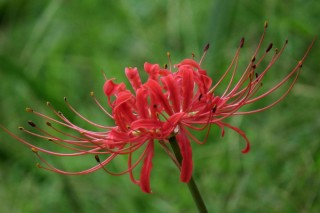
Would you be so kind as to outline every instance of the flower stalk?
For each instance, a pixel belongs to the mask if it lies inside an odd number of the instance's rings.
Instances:
[[[189,182],[187,183],[189,190],[196,205],[199,212],[200,213],[206,213],[208,212],[206,206],[199,190],[193,177],[192,175],[191,178]],[[174,153],[176,158],[180,165],[181,165],[182,161],[182,158],[178,144],[175,137],[171,137],[169,140],[171,147]]]

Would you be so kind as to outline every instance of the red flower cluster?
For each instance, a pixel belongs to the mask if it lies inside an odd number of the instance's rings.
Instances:
[[[302,65],[311,47],[312,43],[303,57],[292,70],[279,82],[274,87],[263,93],[257,94],[262,85],[262,80],[274,63],[278,60],[286,45],[287,41],[281,49],[276,51],[264,68],[261,63],[272,48],[272,42],[266,49],[262,55],[258,58],[267,25],[265,25],[265,29],[257,48],[239,80],[235,81],[240,48],[244,46],[244,39],[241,39],[239,47],[229,67],[220,79],[213,81],[201,67],[202,58],[199,63],[192,59],[185,59],[175,66],[175,71],[171,67],[171,61],[168,67],[161,68],[158,64],[144,63],[144,69],[148,76],[148,80],[142,84],[137,68],[126,68],[125,73],[133,89],[133,93],[127,89],[124,83],[116,84],[113,79],[107,79],[103,88],[108,100],[108,104],[112,110],[111,114],[106,111],[92,93],[91,94],[94,100],[103,111],[115,121],[115,126],[104,126],[96,124],[85,118],[71,106],[65,98],[66,104],[80,117],[94,126],[102,129],[101,133],[84,129],[74,124],[61,113],[57,111],[48,103],[47,104],[56,115],[58,119],[46,116],[27,107],[27,110],[45,119],[50,131],[39,128],[33,121],[28,123],[40,133],[32,132],[24,128],[20,127],[22,131],[49,141],[72,151],[72,153],[62,153],[50,151],[36,146],[15,135],[1,126],[6,131],[19,141],[31,147],[42,162],[38,167],[63,174],[87,174],[102,168],[110,174],[117,175],[128,173],[133,183],[138,184],[143,192],[150,193],[150,176],[155,144],[159,144],[177,164],[181,171],[180,181],[187,182],[191,179],[193,169],[192,152],[190,140],[200,144],[205,143],[212,124],[219,126],[224,134],[224,127],[232,129],[244,138],[246,145],[242,152],[245,153],[249,151],[249,142],[244,132],[237,128],[225,122],[225,118],[235,115],[251,114],[270,108],[282,100],[292,88],[298,77]],[[80,172],[68,172],[57,169],[46,161],[38,152],[59,156],[93,155],[98,163],[96,166]],[[241,107],[252,103],[265,97],[279,88],[290,79],[293,79],[290,85],[281,97],[265,107],[250,111],[238,111]],[[106,166],[115,158],[123,155],[128,155],[128,167],[125,171],[116,174],[107,170]],[[177,142],[182,156],[181,166],[168,146],[174,136]],[[80,136],[68,134],[55,127],[53,123],[64,126],[79,132]],[[189,130],[207,130],[205,139],[200,142]],[[224,90],[223,94],[218,95],[215,91],[228,74],[230,80]],[[134,176],[132,170],[142,163],[139,181]],[[52,130],[64,135],[69,139],[64,139],[51,134]],[[133,154],[139,149],[141,154],[137,160],[133,163]],[[100,156],[106,156],[105,160],[100,160]],[[208,44],[203,52],[208,51]]]

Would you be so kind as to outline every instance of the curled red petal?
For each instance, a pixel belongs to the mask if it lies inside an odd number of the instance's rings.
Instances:
[[[140,87],[136,92],[136,105],[137,111],[141,118],[145,118],[149,117],[148,104],[148,90],[143,87]]]
[[[132,86],[134,89],[135,90],[136,90],[141,87],[142,84],[141,81],[138,70],[135,66],[135,68],[125,68],[125,73]]]
[[[172,107],[171,107],[169,102],[167,98],[163,93],[162,88],[157,81],[150,79],[145,84],[148,89],[150,89],[150,90],[152,94],[156,100],[155,100],[157,103],[162,105],[162,106],[169,115],[172,115],[173,113]]]
[[[140,180],[140,187],[143,192],[147,193],[151,193],[150,180],[150,176],[153,164],[152,165],[152,161],[154,153],[154,141],[152,140],[150,140],[147,146],[146,151],[146,156],[145,156],[141,171]]]
[[[187,69],[183,69],[183,73],[182,88],[183,106],[183,111],[187,111],[186,110],[190,105],[192,101],[193,98],[194,86],[193,70],[191,69],[185,68]]]
[[[125,84],[123,83],[117,84],[113,82],[113,79],[111,79],[106,81],[103,87],[104,93],[109,97],[113,95],[117,94],[122,91],[126,90]]]
[[[192,176],[193,167],[192,152],[190,141],[184,132],[181,130],[176,136],[177,141],[179,146],[182,157],[181,169],[180,180],[183,182],[189,182]]]
[[[171,75],[168,75],[168,76],[161,78],[162,82],[165,86],[169,93],[169,97],[172,104],[173,108],[175,112],[179,112],[180,110],[180,96],[179,92],[178,83],[175,78]]]
[[[153,64],[146,62],[144,64],[144,69],[148,74],[151,79],[157,79],[158,75],[159,77],[160,66],[157,64]]]
[[[124,104],[129,105],[130,105],[131,108],[134,102],[134,98],[133,94],[129,91],[127,90],[119,93],[117,98],[114,103],[114,110],[117,110],[118,107]]]
[[[202,70],[203,71],[199,71],[199,76],[197,81],[199,89],[201,93],[202,94],[206,94],[209,90],[212,84],[212,80],[208,75],[207,77],[206,71]]]
[[[191,59],[184,59],[182,62],[176,65],[178,67],[180,67],[184,65],[188,65],[195,68],[199,70],[201,70],[201,68],[199,64],[195,61]]]
[[[172,134],[175,129],[185,114],[184,112],[178,112],[180,113],[176,113],[169,117],[165,123],[163,124],[162,129],[162,135],[163,137],[167,137],[171,134]]]
[[[132,122],[137,119],[136,114],[133,113],[134,107],[135,107],[134,102],[134,96],[127,89],[126,91],[119,93],[118,97],[117,98],[114,102],[113,117],[117,125],[122,128],[124,132]]]

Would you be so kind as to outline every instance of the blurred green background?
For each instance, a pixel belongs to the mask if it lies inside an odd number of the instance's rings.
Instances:
[[[203,64],[214,80],[218,78],[230,63],[242,35],[246,38],[240,61],[244,63],[248,62],[263,30],[264,20],[270,21],[264,49],[272,41],[279,48],[288,37],[289,43],[282,57],[270,72],[262,89],[270,88],[294,67],[315,35],[319,34],[319,21],[320,1],[277,1],[273,0],[253,1],[219,0],[190,1],[145,1],[123,0],[119,1],[67,0],[0,0],[0,122],[14,132],[34,143],[44,142],[20,133],[17,127],[25,124],[28,119],[37,120],[32,115],[25,112],[25,107],[30,107],[49,114],[45,101],[50,101],[54,106],[80,125],[86,125],[67,110],[62,97],[67,96],[69,101],[77,110],[98,123],[106,124],[110,122],[91,100],[89,93],[92,89],[98,98],[105,103],[102,87],[104,82],[102,71],[110,78],[115,77],[120,81],[124,80],[124,68],[128,66],[142,68],[145,61],[162,64],[167,63],[166,52],[170,50],[174,64],[194,53],[199,60],[204,45],[208,42],[212,45]],[[213,126],[208,143],[201,146],[193,143],[194,163],[194,175],[210,212],[320,212],[320,145],[319,46],[318,41],[309,55],[297,84],[285,100],[270,110],[254,115],[233,117],[227,121],[245,131],[252,144],[251,153],[244,155],[240,152],[245,142],[236,133],[227,130],[224,138],[220,138],[220,130]],[[111,176],[102,171],[83,176],[64,176],[38,169],[34,164],[39,161],[27,147],[0,130],[0,212],[162,212],[197,212],[185,184],[179,183],[179,173],[162,149],[157,146],[151,178],[153,194],[143,194],[137,186],[131,183],[127,175],[117,177]],[[60,168],[77,170],[95,164],[94,158],[73,160],[45,157]],[[253,105],[249,109],[260,108],[280,96],[281,92],[270,96],[263,101]],[[125,158],[112,165],[114,169],[125,168]],[[240,64],[239,72],[245,67]]]

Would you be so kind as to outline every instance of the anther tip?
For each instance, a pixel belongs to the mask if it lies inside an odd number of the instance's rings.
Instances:
[[[28,123],[31,127],[36,127],[36,124],[33,122],[29,120]]]
[[[90,93],[91,98],[92,97],[94,96],[94,92],[92,90]]]
[[[268,52],[272,49],[273,45],[273,43],[270,43],[267,49],[266,48],[266,52]]]
[[[64,99],[65,103],[67,100],[67,98],[65,96]]]
[[[209,49],[210,45],[211,44],[207,43],[204,48],[204,52],[205,52]]]
[[[240,48],[242,48],[244,44],[245,39],[244,38],[243,36],[240,41]]]
[[[32,152],[37,153],[38,151],[38,149],[34,147],[31,148]]]
[[[98,155],[95,155],[95,160],[99,163],[100,163],[100,159]]]
[[[26,108],[26,112],[31,113],[33,112],[33,109],[28,107]]]
[[[217,109],[217,105],[215,104],[212,109],[212,113],[216,113]]]
[[[268,28],[268,22],[266,20],[264,23],[264,28]]]
[[[24,131],[24,128],[20,126],[17,128],[22,131],[23,129]]]

